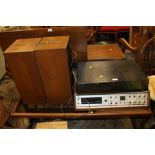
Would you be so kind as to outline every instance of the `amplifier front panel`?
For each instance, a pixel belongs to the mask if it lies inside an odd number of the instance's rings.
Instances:
[[[119,107],[141,107],[148,106],[149,102],[148,104],[149,98],[148,91],[145,91],[141,92],[134,92],[116,93],[110,94],[92,95],[77,95],[76,93],[75,99],[75,103],[77,111],[78,109],[82,110],[83,109],[87,109],[92,108],[90,109],[102,108]]]

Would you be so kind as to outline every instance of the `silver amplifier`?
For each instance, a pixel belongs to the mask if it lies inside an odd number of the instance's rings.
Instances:
[[[141,107],[148,106],[149,102],[149,95],[148,91],[141,91],[139,92],[132,92],[114,93],[108,94],[90,95],[75,95],[75,102],[76,110],[80,110],[95,109],[100,109],[114,107]]]

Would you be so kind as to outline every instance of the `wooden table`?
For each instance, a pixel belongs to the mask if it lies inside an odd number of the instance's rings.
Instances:
[[[87,48],[87,60],[110,60],[125,59],[125,56],[118,44],[112,44],[98,45],[94,44],[96,45],[88,45]]]

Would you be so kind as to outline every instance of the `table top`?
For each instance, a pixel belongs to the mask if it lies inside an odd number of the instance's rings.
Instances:
[[[94,44],[92,45],[88,45],[87,48],[87,60],[110,60],[125,59],[125,56],[118,44],[114,43],[116,44],[112,44],[98,45]]]

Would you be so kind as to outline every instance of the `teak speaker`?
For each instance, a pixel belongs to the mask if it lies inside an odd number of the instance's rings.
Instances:
[[[12,74],[13,79],[14,79],[22,99],[25,104],[32,105],[37,105],[42,104],[40,105],[48,104],[56,106],[64,105],[65,106],[68,102],[72,95],[71,84],[72,82],[71,69],[70,65],[71,61],[71,53],[69,43],[69,36],[58,36],[56,37],[33,38],[29,39],[19,39],[14,42],[4,53],[6,60],[8,66]]]

